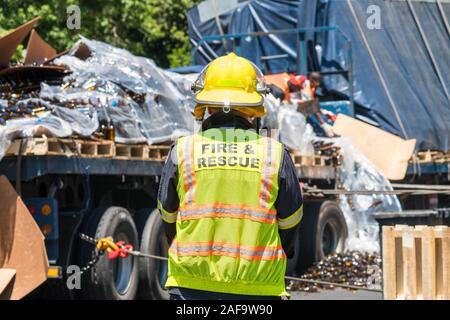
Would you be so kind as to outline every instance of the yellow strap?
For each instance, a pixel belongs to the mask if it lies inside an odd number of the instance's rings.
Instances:
[[[97,241],[97,245],[96,246],[98,250],[105,251],[105,250],[109,252],[119,250],[119,247],[116,245],[111,237],[107,237],[109,238],[102,238]]]

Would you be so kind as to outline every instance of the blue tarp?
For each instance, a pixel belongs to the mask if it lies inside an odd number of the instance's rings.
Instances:
[[[224,34],[235,34],[248,33],[258,31],[268,31],[276,29],[291,29],[297,27],[297,15],[298,5],[297,1],[251,1],[243,3],[235,9],[220,15],[220,30],[215,18],[201,23],[200,16],[197,6],[188,11],[189,33],[190,39],[193,46],[196,47],[202,37],[210,35],[220,35],[222,30]],[[273,70],[285,71],[288,66],[295,70],[296,48],[290,44],[295,43],[295,36],[291,34],[282,36],[272,37],[247,37],[242,39],[240,43],[240,54],[250,59],[261,66],[261,56],[283,53],[287,53],[289,58],[282,61],[274,61],[271,66]],[[233,43],[230,41],[209,41],[201,46],[194,58],[191,64],[206,64],[213,58],[222,55],[227,51],[233,50]]]
[[[356,1],[338,0],[271,1],[254,0],[242,3],[237,7],[220,15],[219,19],[223,33],[233,34],[294,28],[299,27],[338,26],[352,42],[355,108],[356,116],[362,117],[388,131],[404,138],[417,138],[417,150],[431,149],[450,150],[450,103],[446,92],[450,91],[450,40],[443,18],[450,22],[450,2],[441,0],[442,12],[434,1],[410,1],[360,0]],[[264,68],[261,57],[276,54],[287,54],[288,59],[271,61],[269,70],[276,71],[296,70],[297,43],[294,35],[279,37],[250,38],[240,43],[240,53]],[[307,35],[309,53],[308,70],[334,71],[348,68],[346,44],[339,34],[331,32]],[[196,45],[203,36],[220,34],[216,19],[200,22],[197,6],[189,11],[189,32],[192,43]],[[205,64],[210,58],[234,49],[229,41],[217,41],[201,48],[194,57],[194,64]],[[344,95],[348,94],[348,79],[342,75],[326,76],[323,83],[328,90]],[[381,29],[368,29],[367,20],[374,13],[367,10],[371,4],[379,7]],[[316,49],[319,44],[323,53],[318,58]]]

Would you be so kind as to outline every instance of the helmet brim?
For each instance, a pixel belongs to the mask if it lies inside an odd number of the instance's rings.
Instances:
[[[250,117],[262,118],[263,117],[267,114],[267,110],[262,104],[261,106],[253,107],[243,107],[245,106],[237,107],[233,107],[232,109],[240,112]],[[209,105],[199,104],[195,106],[194,111],[194,115],[197,120],[202,120],[204,116],[205,110],[207,108],[223,108],[223,106],[215,105]]]
[[[194,97],[194,101],[199,104],[221,105],[238,106],[250,106],[255,107],[263,105],[264,101],[263,97],[257,92],[253,92],[249,93],[242,90],[224,89],[212,89],[210,90],[203,90]]]

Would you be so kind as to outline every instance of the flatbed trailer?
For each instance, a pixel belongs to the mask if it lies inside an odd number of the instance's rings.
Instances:
[[[80,233],[96,238],[112,236],[115,241],[122,240],[133,245],[136,250],[155,255],[166,256],[168,247],[156,205],[159,179],[170,148],[167,144],[158,146],[116,144],[110,141],[37,137],[14,140],[0,163],[0,172],[10,180],[26,204],[44,234],[50,266],[49,280],[40,290],[40,294],[51,297],[95,299],[165,299],[169,296],[163,286],[166,276],[167,266],[164,261],[131,257],[113,262],[102,256],[95,266],[81,276],[81,290],[68,290],[66,283],[70,275],[67,271],[72,266],[85,267],[95,256],[94,246],[80,239]],[[342,251],[347,233],[344,217],[335,200],[335,195],[317,197],[305,194],[305,214],[298,241],[302,255],[296,255],[289,263],[289,273],[296,273],[333,251]],[[338,161],[332,157],[320,156],[307,157],[292,155],[300,181],[331,189],[335,188]]]
[[[85,267],[95,256],[94,246],[80,239],[79,232],[95,238],[109,236],[132,244],[135,249],[149,254],[167,256],[168,245],[156,207],[156,202],[159,180],[170,146],[125,145],[103,140],[96,141],[77,139],[37,137],[13,141],[5,156],[0,162],[0,172],[15,184],[16,190],[27,205],[44,234],[49,261],[51,266],[49,280],[41,290],[46,295],[58,297],[96,299],[131,299],[136,298],[165,299],[169,296],[163,286],[168,268],[164,261],[134,258],[120,259],[113,263],[102,256],[96,266],[81,276],[81,290],[68,290],[66,284],[69,266]],[[304,201],[304,214],[296,244],[296,256],[288,261],[288,274],[297,274],[330,253],[344,251],[347,234],[347,225],[337,200],[340,190],[340,169],[343,159],[339,156],[306,156],[291,154],[300,182],[305,186]],[[448,162],[437,163],[423,156],[419,161],[410,162],[405,181],[430,184],[434,181],[448,182]],[[450,207],[449,195],[399,196],[405,210],[427,209],[441,207]],[[399,221],[407,221],[405,217],[391,213]],[[329,192],[308,192],[311,187]],[[440,176],[436,175],[436,166],[444,170]],[[414,175],[410,173],[414,164]]]

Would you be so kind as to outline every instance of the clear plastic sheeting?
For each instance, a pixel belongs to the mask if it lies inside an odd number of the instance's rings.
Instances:
[[[54,115],[47,111],[46,113],[37,118],[26,118],[9,120],[7,126],[0,127],[0,159],[3,157],[11,143],[12,140],[19,138],[23,138],[32,137],[37,135],[56,136],[63,137],[68,136],[72,133],[72,129],[69,123]]]
[[[62,107],[54,106],[52,113],[59,118],[69,124],[72,131],[82,137],[86,137],[91,135],[99,126],[98,118],[97,114],[92,106],[86,108],[84,113],[77,110],[70,109]],[[79,121],[83,119],[85,121]]]
[[[316,137],[312,126],[307,123],[304,115],[296,111],[295,107],[291,105],[281,105],[278,112],[278,118],[280,133],[280,139],[288,148],[296,150],[301,154],[307,156],[314,156],[314,149],[311,141]]]
[[[190,113],[193,109],[193,102],[187,84],[188,79],[176,76],[157,67],[152,60],[141,57],[137,57],[125,50],[114,47],[104,43],[83,38],[73,47],[69,54],[56,60],[55,63],[66,65],[74,72],[70,77],[81,84],[83,94],[88,90],[95,95],[103,96],[103,115],[112,121],[116,129],[116,141],[128,143],[139,143],[145,141],[152,144],[164,142],[192,132],[194,120]],[[91,52],[91,56],[86,60],[81,60],[70,54],[76,52],[81,43],[87,46]],[[139,96],[142,101],[138,99],[127,99],[127,95],[133,97]],[[122,100],[112,104],[117,99]]]
[[[262,128],[263,128],[274,130],[279,130],[278,111],[280,107],[280,100],[276,98],[271,94],[269,94],[265,97],[264,102],[264,107],[266,108],[267,112],[265,116],[261,119],[261,124]]]
[[[7,128],[4,126],[0,126],[0,161],[6,151],[9,147],[11,143],[11,139],[8,136]]]
[[[401,205],[396,195],[385,195],[381,194],[365,195],[353,194],[355,195],[341,195],[339,199],[339,205],[343,212],[347,223],[348,231],[348,237],[346,245],[346,250],[353,250],[369,252],[379,252],[379,226],[373,217],[374,212],[391,211],[401,211]],[[335,138],[333,139],[335,145],[340,147],[344,159],[342,168],[340,172],[341,185],[345,190],[354,191],[391,191],[393,190],[389,180],[376,170],[370,161],[358,150],[354,147],[349,139],[345,138]],[[332,139],[324,139],[328,141]]]
[[[346,138],[320,138],[316,137],[311,126],[307,124],[303,115],[297,112],[289,105],[278,106],[278,115],[280,134],[280,139],[286,146],[299,152],[303,155],[314,155],[312,141],[332,142],[335,146],[339,147],[344,160],[339,173],[341,188],[350,191],[372,191],[393,190],[388,180],[378,172],[367,158],[353,146],[350,140]],[[396,195],[359,195],[341,195],[339,199],[339,205],[344,214],[348,229],[348,238],[346,244],[346,250],[354,250],[368,252],[379,252],[379,227],[373,216],[374,212],[389,211],[401,211],[401,205]]]

